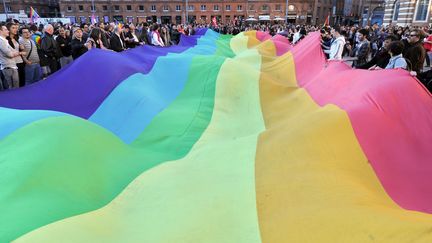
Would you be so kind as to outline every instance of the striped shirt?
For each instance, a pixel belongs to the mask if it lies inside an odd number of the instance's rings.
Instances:
[[[33,40],[29,39],[20,38],[19,41],[20,44],[24,46],[24,52],[27,54],[23,57],[25,58],[33,63],[39,63],[39,57],[37,51],[37,47],[34,42]],[[31,50],[31,54],[30,51],[30,49]],[[29,54],[30,53],[30,56]]]

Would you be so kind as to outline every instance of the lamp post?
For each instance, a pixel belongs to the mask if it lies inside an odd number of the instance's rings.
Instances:
[[[333,0],[332,3],[333,7],[332,5],[332,17],[334,18],[333,25],[336,25],[336,0]]]
[[[188,0],[186,0],[186,21],[185,19],[186,22],[184,23],[188,24],[188,10],[189,12],[188,4]]]
[[[285,17],[285,23],[288,24],[288,12],[289,4],[288,6],[289,2],[290,1],[286,0],[286,4]]]
[[[6,17],[6,21],[8,18],[8,16],[6,7],[5,0],[3,0],[3,4]]]
[[[95,11],[95,7],[94,0],[92,0],[92,10],[93,14]]]

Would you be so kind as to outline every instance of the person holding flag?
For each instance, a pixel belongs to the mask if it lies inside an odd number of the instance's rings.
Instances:
[[[218,27],[217,22],[216,16],[215,15],[212,19],[212,24],[214,28],[217,28]]]
[[[94,13],[92,13],[91,18],[91,24],[93,25],[97,23],[98,22],[96,18]]]

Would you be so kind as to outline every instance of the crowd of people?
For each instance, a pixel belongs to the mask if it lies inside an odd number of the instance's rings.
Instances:
[[[0,90],[16,88],[31,84],[53,73],[69,64],[92,48],[105,49],[117,52],[143,45],[150,45],[164,47],[178,44],[182,35],[194,35],[197,28],[210,28],[219,33],[235,35],[243,31],[254,30],[266,32],[272,35],[283,35],[294,45],[298,43],[310,32],[321,31],[322,39],[322,47],[329,60],[351,60],[353,68],[374,70],[396,68],[402,68],[410,71],[427,85],[432,78],[432,71],[424,70],[424,63],[430,67],[430,59],[428,53],[432,53],[432,29],[390,26],[380,27],[376,24],[362,28],[354,26],[344,26],[326,27],[309,25],[299,26],[282,23],[258,23],[236,22],[215,25],[211,24],[204,24],[166,25],[142,23],[138,24],[124,24],[106,23],[73,25],[57,23],[45,25],[25,25],[11,20],[5,23],[0,23],[0,62],[1,66],[0,79]]]
[[[410,71],[411,75],[415,76],[427,86],[430,90],[432,87],[432,72],[430,69],[430,56],[432,49],[432,29],[424,28],[390,26],[380,28],[376,23],[370,27],[362,28],[339,26],[332,28],[324,28],[321,30],[322,38],[322,47],[329,60],[352,60],[352,68],[373,70],[386,69],[393,69],[400,68]]]
[[[0,23],[0,62],[1,66],[0,79],[0,90],[19,88],[36,82],[59,70],[75,60],[92,48],[104,49],[119,52],[142,45],[150,45],[164,47],[178,44],[181,35],[193,35],[196,28],[191,25],[165,25],[141,23],[136,26],[132,24],[99,23],[94,25],[82,24],[78,26],[58,23],[44,25],[24,25],[12,20],[5,23]]]

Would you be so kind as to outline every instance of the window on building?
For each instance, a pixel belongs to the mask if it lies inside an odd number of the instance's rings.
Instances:
[[[269,9],[268,5],[262,5],[262,10],[264,11],[268,11]]]
[[[250,4],[249,6],[249,10],[254,10],[254,4]]]
[[[108,11],[108,6],[107,5],[103,5],[102,7],[103,11]]]
[[[114,9],[115,11],[119,11],[120,10],[120,6],[118,5],[114,5]]]
[[[194,5],[188,5],[188,11],[194,11],[195,7],[194,9]]]
[[[72,12],[72,6],[67,6],[67,10],[68,12]]]
[[[84,10],[83,5],[79,5],[78,7],[79,11],[83,12],[82,11]]]
[[[156,11],[156,5],[151,5],[151,11],[154,12]]]
[[[398,19],[400,7],[400,1],[396,1],[394,6],[393,15],[393,21],[397,21]]]
[[[176,5],[176,11],[181,11],[181,5]]]
[[[201,5],[201,11],[205,11],[206,9],[206,5]]]
[[[417,3],[415,19],[415,21],[426,21],[427,19],[425,18],[427,18],[430,2],[430,0],[418,0]]]
[[[94,11],[96,11],[96,6],[91,5],[90,10],[91,8],[92,13]]]
[[[228,11],[232,10],[231,9],[231,5],[226,5],[225,7],[227,8],[224,8]]]
[[[219,5],[214,5],[214,11],[219,11]]]
[[[132,10],[132,6],[130,5],[126,5],[126,9],[127,11],[131,11]]]
[[[242,5],[237,5],[237,10],[240,11],[242,10]]]
[[[163,7],[163,11],[166,11],[164,12],[169,11],[169,6],[168,5],[164,5]]]
[[[281,4],[276,4],[275,7],[276,12],[277,11],[281,11]]]
[[[144,5],[139,5],[138,10],[142,12],[143,10],[144,12]]]

